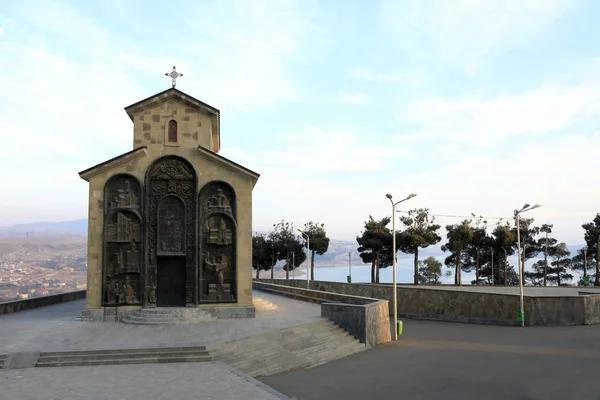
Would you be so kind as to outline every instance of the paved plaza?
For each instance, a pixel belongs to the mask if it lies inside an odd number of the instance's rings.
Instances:
[[[320,305],[255,291],[255,296],[276,304],[278,308],[271,310],[258,310],[254,319],[225,319],[195,324],[148,326],[108,322],[82,322],[78,319],[85,304],[84,300],[69,302],[0,316],[0,353],[20,351],[47,351],[158,347],[199,346],[251,336],[292,326],[320,319]]]
[[[216,399],[231,400],[238,399],[261,400],[273,400],[288,398],[257,381],[238,373],[219,363],[178,363],[180,364],[136,365],[131,366],[121,365],[82,367],[39,368],[0,370],[0,400],[165,400]]]
[[[600,399],[600,385],[594,375],[600,363],[600,325],[561,327],[513,327],[465,324],[448,322],[404,320],[404,332],[398,341],[387,344],[311,369],[294,371],[259,379],[263,382],[285,394],[303,400],[337,399],[354,400],[374,398],[379,399],[429,399],[452,400],[479,399],[544,400]]]

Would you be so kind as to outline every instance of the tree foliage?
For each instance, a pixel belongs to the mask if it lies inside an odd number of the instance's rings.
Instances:
[[[272,248],[272,254],[274,257],[275,261],[285,260],[284,270],[286,271],[286,279],[289,279],[289,272],[302,264],[306,259],[306,255],[304,251],[304,246],[299,236],[295,234],[293,223],[282,221],[273,225],[273,229],[268,236],[268,241]]]
[[[358,251],[363,263],[371,263],[371,283],[379,283],[379,269],[392,265],[393,261],[392,254],[392,234],[390,230],[387,226],[391,221],[390,217],[386,217],[376,220],[370,215],[364,226],[364,230],[361,235],[356,237],[357,242],[359,246]]]
[[[461,262],[463,256],[468,255],[463,253],[464,248],[471,243],[473,238],[473,231],[470,220],[463,220],[460,224],[448,225],[446,226],[448,242],[440,248],[444,251],[450,251],[453,253],[446,260],[446,265],[453,265],[455,269],[454,276],[454,281],[455,285],[462,285]]]
[[[435,258],[430,256],[425,259],[419,262],[419,282],[422,284],[441,284],[440,278],[442,274],[442,263]]]
[[[498,266],[494,272],[497,277],[494,277],[495,282],[498,282],[506,286],[510,284],[518,283],[518,277],[513,267],[508,264],[508,256],[514,254],[514,246],[516,241],[516,237],[514,233],[507,224],[499,224],[494,230],[492,234],[494,238],[493,242],[494,252],[495,254],[499,255],[497,264]]]
[[[256,271],[256,278],[258,279],[260,276],[260,270],[269,270],[273,267],[272,262],[272,247],[268,240],[264,234],[257,234],[252,237],[252,257],[253,267]]]
[[[583,224],[582,227],[585,230],[584,237],[588,251],[588,256],[592,256],[595,262],[594,286],[600,286],[600,214],[596,214],[596,215],[592,222]]]
[[[311,273],[311,280],[314,280],[314,264],[315,254],[322,255],[326,253],[328,249],[330,240],[327,236],[324,224],[310,221],[304,225],[304,231],[309,237],[310,245],[311,261],[310,259],[311,267],[310,265]],[[306,248],[306,243],[304,245]]]
[[[414,284],[417,285],[419,284],[418,260],[419,248],[425,248],[438,242],[442,239],[436,232],[440,229],[440,225],[435,224],[435,217],[429,215],[429,210],[426,208],[414,209],[409,211],[407,216],[402,216],[400,219],[405,228],[397,236],[398,249],[404,253],[410,254],[414,254]]]

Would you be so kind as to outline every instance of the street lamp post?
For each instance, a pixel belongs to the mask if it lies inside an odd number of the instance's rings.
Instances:
[[[307,289],[309,289],[310,273],[310,264],[309,266],[310,258],[310,248],[309,244],[310,238],[308,234],[299,229],[297,230],[302,234],[303,238],[305,235],[307,242]]]
[[[524,321],[524,273],[523,264],[521,258],[520,228],[520,214],[523,212],[532,210],[541,206],[538,204],[531,206],[527,203],[519,210],[514,210],[515,222],[517,230],[517,243],[519,275],[520,299],[520,308],[519,319],[523,328],[525,326]]]
[[[395,235],[396,227],[396,215],[395,217],[396,209],[396,205],[412,198],[417,195],[413,193],[409,194],[406,198],[395,203],[394,202],[391,194],[387,193],[386,196],[390,201],[392,205],[392,219],[393,223],[392,232],[392,239],[393,261],[393,301],[394,331],[394,340],[398,340],[397,315],[397,290],[396,267],[396,233]]]

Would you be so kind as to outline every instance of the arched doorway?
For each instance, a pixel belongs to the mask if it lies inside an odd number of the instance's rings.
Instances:
[[[147,190],[148,261],[146,279],[146,306],[181,307],[195,304],[196,258],[195,246],[196,238],[196,175],[192,166],[183,158],[176,156],[165,156],[154,161],[149,168],[146,176]]]

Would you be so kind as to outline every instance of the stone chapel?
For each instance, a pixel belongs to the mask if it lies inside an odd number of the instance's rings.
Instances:
[[[252,191],[259,178],[258,174],[220,155],[220,111],[175,88],[175,77],[171,88],[124,108],[133,123],[133,150],[80,172],[79,176],[89,183],[89,207],[87,289],[86,305],[82,320],[103,320],[107,313],[117,309],[121,315],[141,308],[172,307],[199,308],[217,317],[255,317],[252,302]]]

